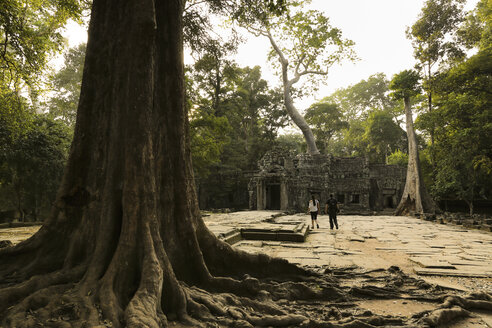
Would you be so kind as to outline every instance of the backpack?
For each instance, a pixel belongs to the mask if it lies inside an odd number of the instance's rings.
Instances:
[[[337,210],[337,200],[333,198],[332,198],[328,200],[328,210],[331,212],[337,212],[338,208]]]

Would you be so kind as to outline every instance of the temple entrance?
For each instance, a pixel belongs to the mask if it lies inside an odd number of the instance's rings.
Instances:
[[[280,184],[268,184],[266,188],[266,209],[271,210],[280,210],[281,203],[280,198]]]
[[[393,196],[385,196],[384,203],[384,208],[394,208]]]

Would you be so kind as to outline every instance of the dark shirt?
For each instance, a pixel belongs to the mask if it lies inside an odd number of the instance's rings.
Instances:
[[[328,206],[328,210],[329,214],[336,214],[338,209],[337,208],[337,200],[333,198],[329,198],[326,203]]]

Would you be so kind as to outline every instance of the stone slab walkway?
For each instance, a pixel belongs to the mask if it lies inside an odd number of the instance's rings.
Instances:
[[[304,243],[243,240],[233,244],[238,248],[250,252],[261,252],[284,258],[291,262],[309,266],[325,266],[341,268],[355,266],[368,270],[385,269],[393,265],[398,266],[406,273],[420,276],[431,281],[433,276],[438,277],[440,283],[458,289],[466,289],[469,284],[472,289],[476,289],[470,279],[481,278],[478,288],[492,292],[492,233],[458,226],[443,225],[411,217],[391,216],[338,216],[339,230],[330,230],[328,216],[322,215],[318,219],[321,228],[310,231]],[[225,214],[213,214],[204,218],[210,229],[215,233],[229,229],[238,229],[245,227],[267,228],[273,224],[282,226],[304,222],[310,225],[310,216],[303,214],[275,217],[280,213],[271,211],[250,211]]]
[[[428,281],[456,289],[492,292],[492,233],[473,229],[467,229],[461,226],[444,225],[411,217],[381,216],[338,216],[339,230],[330,230],[328,216],[320,215],[318,221],[321,228],[309,231],[305,242],[271,241],[233,239],[234,246],[249,252],[260,252],[284,258],[291,262],[309,266],[341,268],[357,266],[365,270],[387,269],[391,266],[397,266],[407,274],[418,275]],[[235,235],[241,229],[292,229],[302,223],[310,224],[310,215],[304,214],[281,216],[281,212],[271,211],[243,211],[231,213],[211,214],[204,217],[204,221],[212,232],[221,237]],[[39,226],[0,229],[0,240],[10,240],[15,244],[27,238],[37,230]]]

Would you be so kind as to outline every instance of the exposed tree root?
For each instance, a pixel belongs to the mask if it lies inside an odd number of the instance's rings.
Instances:
[[[422,318],[421,322],[433,327],[440,325],[446,324],[457,319],[467,317],[470,315],[470,312],[465,310],[458,306],[450,308],[438,309],[432,312],[426,317]]]
[[[8,307],[17,301],[26,297],[40,290],[45,290],[50,287],[74,282],[80,279],[84,271],[84,267],[82,265],[71,270],[59,271],[39,276],[35,276],[19,284],[1,289],[0,298],[0,313],[5,311],[7,307]]]
[[[423,312],[414,317],[421,318],[418,322],[424,323],[432,327],[443,325],[461,318],[467,317],[471,315],[471,310],[483,310],[492,312],[492,296],[486,293],[476,293],[466,296],[468,297],[463,297],[455,295],[445,297],[444,301],[436,310]]]

